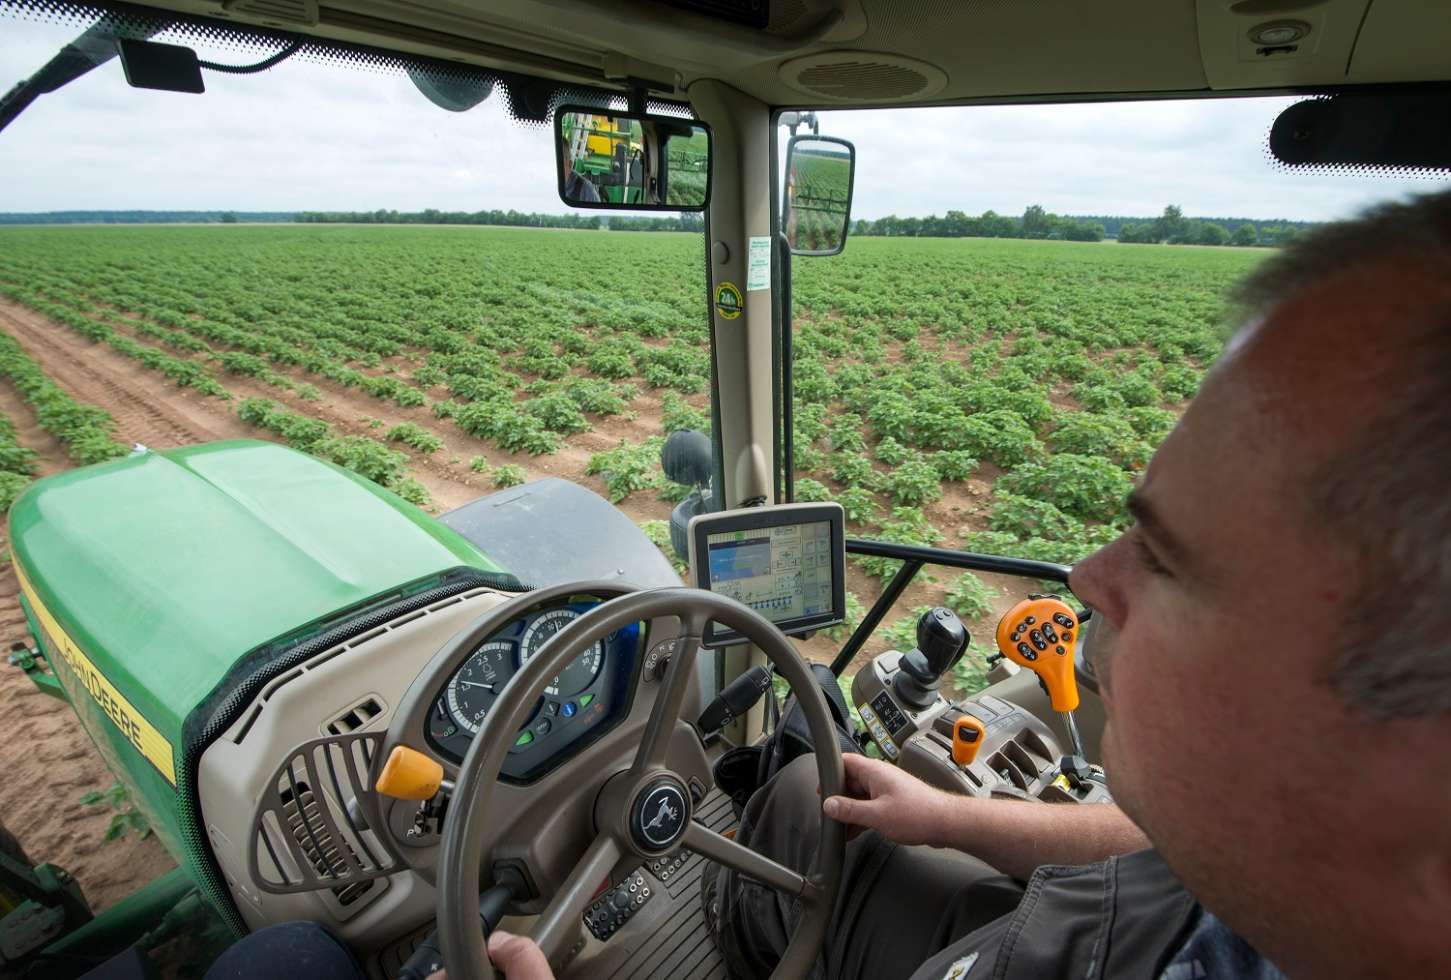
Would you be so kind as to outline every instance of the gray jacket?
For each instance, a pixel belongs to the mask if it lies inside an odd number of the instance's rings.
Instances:
[[[1034,874],[1016,911],[984,926],[925,962],[913,975],[911,980],[1041,980],[1045,978],[1081,978],[1085,980],[1141,980],[1159,977],[1188,934],[1199,906],[1152,849],[1085,866],[1042,866]]]

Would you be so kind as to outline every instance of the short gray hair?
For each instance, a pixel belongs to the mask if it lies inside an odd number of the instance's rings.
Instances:
[[[1383,335],[1396,372],[1381,388],[1387,393],[1382,408],[1342,451],[1317,466],[1307,496],[1315,520],[1358,555],[1363,573],[1343,621],[1343,638],[1330,681],[1345,702],[1378,718],[1425,718],[1451,714],[1451,302],[1427,295],[1424,314]],[[1451,191],[1370,208],[1355,220],[1318,227],[1261,265],[1238,287],[1235,298],[1243,312],[1264,314],[1310,287],[1389,261],[1451,283]]]

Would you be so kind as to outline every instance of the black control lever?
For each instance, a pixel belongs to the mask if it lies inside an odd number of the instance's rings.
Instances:
[[[397,980],[423,980],[444,968],[443,958],[438,946],[438,930],[432,930],[404,963],[398,974]],[[480,895],[479,910],[482,931],[486,940],[502,920],[508,905],[515,897],[515,886],[506,883],[492,886]]]
[[[745,713],[759,701],[763,694],[771,688],[772,678],[770,669],[764,666],[756,666],[747,670],[725,687],[706,707],[697,721],[697,727],[702,733],[709,734],[717,731]]]
[[[911,706],[921,708],[929,707],[937,699],[940,677],[960,659],[969,642],[969,633],[954,612],[944,607],[937,607],[928,611],[918,620],[916,632],[917,648],[902,657],[899,670],[893,682],[893,690],[902,701]]]

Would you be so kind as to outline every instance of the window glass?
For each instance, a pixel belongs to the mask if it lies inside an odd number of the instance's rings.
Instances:
[[[1270,124],[1293,99],[1250,98],[1143,103],[820,112],[818,134],[853,140],[858,154],[851,231],[843,255],[794,260],[795,499],[840,501],[854,536],[1072,563],[1111,538],[1127,523],[1124,496],[1223,346],[1226,290],[1281,244],[1318,222],[1351,216],[1366,205],[1441,186],[1438,181],[1294,174],[1275,168],[1264,149]],[[858,664],[885,649],[912,649],[917,614],[938,603],[954,607],[978,639],[957,670],[959,690],[980,686],[998,617],[1025,593],[1024,581],[929,568],[914,581],[859,656]],[[848,563],[849,608],[869,607],[900,563],[856,556]],[[830,658],[845,629],[811,643],[814,655]]]
[[[80,445],[44,423],[11,383],[0,378],[0,407],[32,441],[41,475],[124,451],[137,441],[155,449],[229,436],[283,441],[361,472],[431,512],[441,512],[500,488],[544,477],[564,477],[612,500],[658,541],[667,542],[669,510],[688,490],[663,478],[659,444],[676,427],[711,428],[702,216],[571,211],[558,198],[551,128],[511,120],[502,91],[463,112],[445,111],[435,100],[468,100],[469,92],[433,90],[434,101],[405,72],[325,62],[304,54],[251,76],[204,71],[205,95],[131,89],[117,59],[36,100],[0,136],[0,331],[68,398],[95,409]],[[86,27],[7,18],[0,36],[0,89],[30,76]],[[273,52],[213,46],[164,33],[153,40],[193,45],[202,59],[232,65],[253,63]]]

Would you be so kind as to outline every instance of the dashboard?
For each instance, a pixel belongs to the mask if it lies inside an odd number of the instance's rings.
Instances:
[[[505,780],[528,783],[544,775],[626,714],[645,640],[640,623],[613,632],[577,657],[552,681],[517,734],[501,773]],[[508,682],[553,637],[599,602],[587,600],[551,605],[510,622],[478,644],[432,696],[425,733],[428,744],[444,758],[458,765]]]

